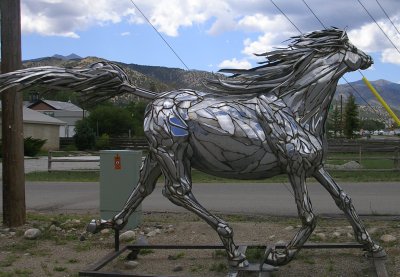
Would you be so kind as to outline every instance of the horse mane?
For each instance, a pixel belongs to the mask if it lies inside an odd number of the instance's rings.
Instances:
[[[328,29],[313,32],[303,35],[292,37],[291,42],[287,48],[281,48],[274,51],[267,52],[260,54],[256,54],[256,56],[264,56],[266,61],[260,62],[261,66],[256,67],[249,69],[222,69],[218,72],[233,74],[227,80],[222,80],[218,78],[206,80],[205,86],[216,93],[229,94],[244,94],[265,93],[273,91],[279,88],[283,89],[289,87],[297,77],[301,75],[314,57],[316,57],[339,51],[339,49],[344,47],[344,43],[348,41],[347,32],[333,27]]]

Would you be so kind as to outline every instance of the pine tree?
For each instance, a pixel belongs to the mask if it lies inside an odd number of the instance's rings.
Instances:
[[[355,97],[351,94],[347,100],[347,102],[345,106],[345,110],[344,117],[345,118],[344,125],[344,133],[347,138],[354,138],[354,131],[356,131],[359,127],[358,110],[358,106],[355,102]]]
[[[339,133],[340,134],[342,133],[342,129],[341,116],[340,111],[338,105],[335,105],[334,107],[329,114],[328,123],[328,130],[334,131],[333,132],[334,137],[337,137]]]

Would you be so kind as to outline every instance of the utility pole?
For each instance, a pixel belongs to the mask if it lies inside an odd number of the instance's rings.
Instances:
[[[12,227],[23,225],[26,219],[25,188],[23,130],[22,93],[18,92],[16,88],[12,88],[3,92],[1,97],[2,101],[2,141],[3,191],[3,224],[7,226]],[[1,18],[1,72],[5,73],[16,70],[21,68],[21,29],[20,0],[0,0]]]

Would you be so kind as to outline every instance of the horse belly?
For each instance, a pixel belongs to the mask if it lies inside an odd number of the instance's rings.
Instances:
[[[251,143],[245,144],[238,138],[233,138],[226,136],[222,136],[216,141],[191,137],[190,144],[193,151],[191,162],[193,167],[199,170],[212,175],[226,178],[245,179],[260,179],[274,176],[281,173],[277,158],[272,152],[266,144],[257,145],[257,143]]]

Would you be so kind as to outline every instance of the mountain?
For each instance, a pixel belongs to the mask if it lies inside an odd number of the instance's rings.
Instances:
[[[157,66],[150,66],[134,64],[129,64],[112,61],[122,67],[129,77],[132,83],[143,88],[159,92],[176,89],[187,88],[191,89],[206,90],[201,81],[208,78],[215,78],[215,74],[206,71],[192,70],[189,71],[177,68],[172,68]],[[27,60],[22,63],[24,67],[50,66],[69,67],[83,67],[99,61],[108,61],[97,57],[91,57],[71,59],[74,54],[72,54],[66,57],[58,55],[31,60]],[[222,74],[217,74],[220,78],[224,78]]]
[[[63,60],[67,60],[82,59],[82,57],[80,57],[80,56],[73,53],[67,56],[63,56],[63,55],[56,54],[51,57],[56,58]]]
[[[159,92],[182,88],[186,88],[200,90],[207,90],[201,82],[205,79],[215,78],[216,74],[220,78],[226,78],[224,75],[211,73],[206,71],[190,70],[190,71],[177,68],[171,68],[159,66],[152,66],[114,62],[124,69],[133,84],[143,88]],[[371,92],[367,87],[362,80],[359,81],[338,85],[336,93],[334,97],[334,104],[340,104],[340,95],[343,99],[344,105],[348,97],[351,93],[355,96],[357,104],[360,104],[360,116],[367,118],[383,118],[387,119],[387,113]],[[48,66],[73,67],[84,67],[96,62],[106,60],[96,57],[91,57],[81,58],[74,54],[66,56],[56,55],[52,57],[47,57],[23,62],[23,67]],[[375,81],[371,81],[372,84],[394,111],[400,115],[400,84],[394,83],[384,80],[379,80]],[[117,101],[123,103],[130,101],[135,97],[133,95],[120,97]],[[374,107],[372,110],[370,106]]]
[[[386,123],[387,124],[392,121],[390,116],[377,99],[362,80],[345,84],[338,85],[334,99],[334,104],[340,105],[340,95],[343,99],[343,105],[345,104],[349,95],[353,94],[359,107],[359,114],[361,119],[375,119]],[[395,83],[385,80],[380,79],[375,81],[369,81],[385,101],[391,108],[395,114],[400,117],[400,84]]]
[[[380,106],[380,104],[376,98],[365,84],[361,79],[360,81],[353,82],[346,84],[338,85],[335,96],[335,99],[339,99],[341,94],[345,99],[352,93],[356,99],[356,102],[361,105],[366,105],[365,101],[361,98],[364,98],[370,105],[375,106]],[[400,110],[400,84],[390,82],[386,80],[382,80],[370,81],[370,82],[382,97],[391,107]]]

